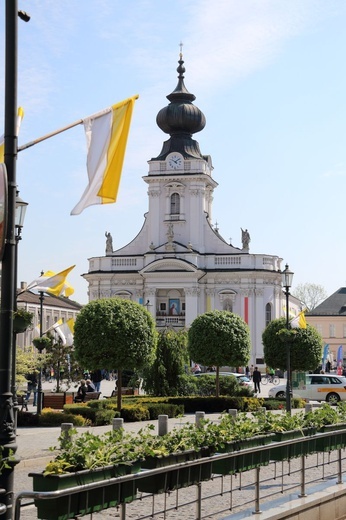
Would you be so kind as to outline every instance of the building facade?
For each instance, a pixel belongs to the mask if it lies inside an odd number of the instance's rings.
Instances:
[[[312,311],[306,314],[306,319],[309,324],[315,327],[322,337],[325,344],[329,344],[329,353],[330,361],[335,365],[337,359],[338,347],[343,346],[343,365],[346,366],[346,287],[341,287],[334,293],[321,303]]]
[[[47,331],[54,324],[60,319],[64,322],[72,318],[75,320],[83,306],[68,298],[55,296],[44,294],[43,307],[43,332]],[[25,291],[26,284],[22,282],[17,298],[17,305],[18,309],[22,308],[34,315],[33,322],[33,327],[22,333],[17,333],[16,338],[16,344],[20,349],[32,345],[33,338],[39,336],[40,312],[41,304],[40,299],[40,295],[31,291]]]
[[[205,115],[193,103],[195,96],[188,91],[184,83],[184,63],[180,54],[178,73],[178,83],[174,91],[166,97],[171,102],[158,113],[156,120],[161,130],[170,136],[163,144],[160,154],[148,161],[149,171],[143,179],[148,186],[148,208],[142,228],[136,237],[127,245],[113,252],[112,236],[107,232],[106,255],[89,259],[89,270],[84,276],[88,283],[89,301],[101,298],[114,297],[127,298],[145,305],[155,318],[158,327],[188,328],[197,315],[214,309],[231,311],[240,315],[249,324],[253,349],[251,361],[254,365],[263,363],[262,331],[270,321],[283,315],[286,303],[281,284],[281,258],[275,255],[250,253],[250,235],[247,229],[242,230],[242,248],[238,248],[229,243],[219,234],[217,226],[212,224],[213,191],[219,186],[212,176],[213,167],[211,157],[201,153],[198,142],[191,137],[205,127]],[[297,302],[292,300],[291,315],[298,313]]]

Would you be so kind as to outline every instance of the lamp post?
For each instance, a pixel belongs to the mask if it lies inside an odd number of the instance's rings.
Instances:
[[[40,415],[42,411],[42,367],[41,358],[39,361],[39,368],[38,387],[37,389],[38,393],[37,398],[38,396],[37,403],[37,414]],[[44,294],[41,290],[39,293],[40,309],[40,338],[42,338],[43,334],[43,308]],[[40,357],[44,348],[42,345],[39,347],[37,347],[39,352]]]
[[[284,291],[286,298],[286,329],[289,330],[289,299],[290,293],[289,291],[292,285],[293,277],[294,273],[289,270],[288,264],[286,264],[285,269],[282,273],[282,283]],[[286,364],[287,368],[287,373],[286,396],[286,412],[291,413],[291,355],[290,348],[291,346],[288,338],[286,342],[287,356],[287,360]]]
[[[26,210],[28,203],[23,201],[19,196],[19,192],[17,189],[16,194],[15,219],[15,256],[14,279],[14,302],[13,307],[14,313],[17,309],[17,278],[18,256],[18,244],[21,239],[21,233],[24,223]],[[16,430],[17,424],[16,415],[17,417],[18,406],[16,382],[16,333],[13,329],[12,359],[11,382],[11,392],[13,397],[14,417],[15,430]]]

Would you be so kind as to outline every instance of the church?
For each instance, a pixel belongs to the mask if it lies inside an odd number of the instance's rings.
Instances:
[[[180,53],[177,87],[167,97],[169,104],[160,110],[156,119],[157,125],[170,138],[165,141],[158,156],[148,160],[149,170],[143,179],[148,185],[148,208],[142,228],[134,239],[119,250],[113,251],[111,234],[106,231],[106,255],[89,259],[89,271],[83,276],[88,283],[89,301],[101,298],[116,297],[131,299],[145,306],[155,319],[158,330],[171,326],[176,330],[189,327],[198,315],[211,310],[228,310],[241,316],[249,326],[252,344],[251,364],[263,365],[262,331],[271,320],[285,315],[286,304],[282,286],[281,264],[283,259],[278,256],[250,253],[250,235],[247,229],[242,230],[242,249],[238,248],[229,243],[219,234],[217,226],[212,225],[213,192],[218,186],[212,175],[213,168],[211,157],[202,153],[193,135],[203,130],[206,122],[204,114],[194,103],[196,97],[187,90],[184,81],[184,62]],[[290,315],[296,315],[299,310],[296,299],[292,299],[290,306]]]

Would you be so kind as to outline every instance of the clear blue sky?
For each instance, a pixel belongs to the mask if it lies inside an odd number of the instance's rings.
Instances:
[[[148,172],[147,161],[158,155],[167,136],[160,131],[155,122],[158,111],[169,103],[165,97],[176,87],[179,44],[182,40],[186,71],[184,84],[197,97],[195,103],[206,115],[207,127],[196,136],[203,154],[211,154],[214,167],[213,176],[220,186],[214,191],[213,222],[217,221],[221,234],[235,246],[241,247],[241,227],[249,230],[251,237],[250,252],[281,256],[295,273],[294,284],[309,282],[321,284],[329,295],[346,283],[345,261],[346,251],[344,216],[346,185],[346,3],[339,0],[145,0],[19,0],[19,8],[32,15],[29,24],[19,20],[19,82],[18,103],[26,110],[18,141],[21,145],[138,93],[117,204],[87,208],[80,216],[69,216],[86,186],[86,146],[83,126],[79,126],[19,153],[17,177],[21,197],[29,203],[19,254],[19,281],[32,281],[43,270],[59,271],[76,264],[68,279],[77,291],[72,297],[81,303],[87,303],[87,284],[81,276],[89,268],[87,259],[105,253],[105,231],[112,232],[114,249],[122,247],[134,238],[141,228],[148,207],[147,186],[142,179]],[[5,7],[2,1],[0,35],[0,120],[4,112],[4,29]]]

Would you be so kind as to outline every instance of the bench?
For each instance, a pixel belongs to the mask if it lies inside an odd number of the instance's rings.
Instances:
[[[72,404],[73,400],[73,396],[71,392],[67,394],[66,392],[61,393],[57,393],[51,392],[53,393],[43,393],[43,404],[42,408],[50,408],[55,409],[62,410],[64,405],[67,404]]]
[[[87,392],[85,395],[85,401],[96,400],[100,398],[101,392],[96,392],[97,391],[93,392]]]
[[[84,402],[85,402],[92,400],[96,400],[100,398],[101,392],[94,391],[96,392],[88,392],[85,394],[85,398]],[[75,400],[78,395],[77,393],[74,399],[75,404],[76,403],[81,402],[83,401],[77,401]]]

